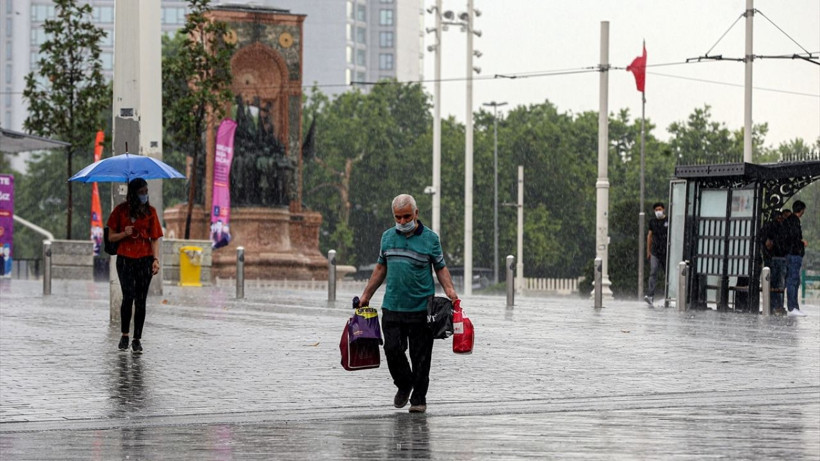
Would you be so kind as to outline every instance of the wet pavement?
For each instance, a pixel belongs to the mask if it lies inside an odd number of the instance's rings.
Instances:
[[[609,302],[597,312],[588,299],[517,297],[515,308],[506,310],[504,297],[475,296],[464,300],[465,312],[476,326],[476,343],[473,355],[453,355],[450,340],[436,340],[426,415],[392,408],[393,388],[384,358],[379,369],[348,372],[341,367],[338,345],[352,293],[338,293],[339,301],[329,304],[324,291],[246,289],[246,300],[235,301],[233,287],[182,288],[166,285],[164,296],[150,297],[141,357],[117,351],[119,325],[109,325],[108,283],[54,281],[51,296],[42,297],[42,282],[0,280],[0,457],[4,459],[442,459],[768,459],[820,460],[820,307],[806,304],[807,318],[770,317],[709,311],[679,312],[672,308],[649,308],[641,302]],[[383,288],[372,303],[379,306]]]

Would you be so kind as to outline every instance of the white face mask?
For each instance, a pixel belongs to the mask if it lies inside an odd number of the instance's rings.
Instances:
[[[399,232],[404,233],[408,233],[414,230],[415,228],[415,220],[411,220],[403,224],[397,223],[396,223],[395,227]]]
[[[664,215],[664,211],[655,211],[655,215],[657,219],[662,219]]]

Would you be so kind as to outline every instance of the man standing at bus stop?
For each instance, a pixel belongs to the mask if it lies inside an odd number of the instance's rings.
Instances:
[[[659,270],[665,270],[666,262],[667,241],[668,229],[668,218],[665,214],[665,208],[663,202],[656,202],[653,206],[655,217],[650,220],[646,246],[649,250],[647,257],[650,261],[650,270],[647,293],[644,299],[650,306],[654,306],[654,300]]]
[[[807,243],[802,237],[801,219],[805,211],[806,206],[804,202],[798,200],[793,204],[792,213],[783,223],[783,229],[787,251],[786,260],[787,269],[786,282],[786,289],[788,313],[789,316],[806,316],[799,308],[797,292],[800,286],[802,261]]]

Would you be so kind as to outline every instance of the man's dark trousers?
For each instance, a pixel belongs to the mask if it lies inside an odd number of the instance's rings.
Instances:
[[[410,399],[411,405],[419,405],[426,404],[426,395],[429,384],[429,373],[431,365],[431,356],[434,338],[430,329],[427,325],[427,312],[400,312],[383,309],[382,330],[384,337],[384,350],[390,373],[395,385],[401,390],[414,389]],[[405,352],[409,347],[410,355],[409,364]]]

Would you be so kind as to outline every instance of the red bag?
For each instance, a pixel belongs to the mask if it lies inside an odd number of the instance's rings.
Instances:
[[[380,364],[380,339],[368,338],[353,338],[350,333],[350,320],[348,320],[344,328],[340,343],[341,359],[341,363],[345,370],[351,371],[372,368],[378,368]]]
[[[474,330],[471,320],[464,315],[460,305],[460,299],[454,302],[453,325],[454,332],[453,337],[453,352],[464,354],[471,354],[474,343]]]

